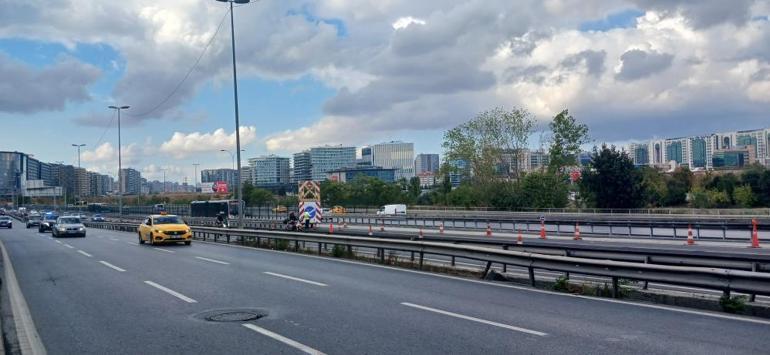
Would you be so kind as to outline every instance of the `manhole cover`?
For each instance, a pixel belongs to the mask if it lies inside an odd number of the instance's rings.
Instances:
[[[245,322],[257,320],[267,316],[267,312],[256,309],[238,309],[232,310],[214,310],[201,313],[196,315],[195,317],[206,321],[215,322]]]

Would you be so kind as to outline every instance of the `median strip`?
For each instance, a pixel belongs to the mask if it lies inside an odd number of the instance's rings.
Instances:
[[[225,265],[229,265],[230,263],[218,260],[208,258],[197,256],[194,258],[210,262]]]
[[[451,312],[433,308],[414,304],[405,302],[401,302],[402,305],[427,311],[449,316],[462,319],[476,322],[489,325],[506,329],[525,333],[533,335],[541,336],[545,336],[548,334],[542,332],[514,326],[495,322],[478,318],[473,317]]]
[[[92,257],[92,255],[82,250],[78,250],[77,252],[83,255],[88,257]]]
[[[126,270],[109,263],[105,261],[98,261],[102,264],[110,268],[120,272],[125,272]]]
[[[291,280],[310,284],[318,286],[325,287],[329,285],[318,282],[303,279],[286,275],[270,272],[264,272],[265,274],[273,276],[287,279]]]
[[[243,326],[254,331],[290,346],[307,354],[322,355],[325,353],[283,336],[273,332],[261,327],[251,324],[245,323]]]
[[[151,281],[143,281],[147,284],[158,289],[178,298],[188,303],[197,303],[197,301],[180,293],[170,289]]]

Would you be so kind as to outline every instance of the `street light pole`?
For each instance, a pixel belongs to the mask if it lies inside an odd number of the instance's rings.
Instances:
[[[118,119],[118,147],[119,169],[118,173],[119,195],[119,218],[122,219],[122,206],[123,187],[121,174],[122,168],[121,140],[121,110],[128,109],[131,107],[126,105],[124,106],[108,106],[108,108],[113,109],[117,111]]]
[[[220,152],[227,152],[231,157],[231,161],[232,169],[235,170],[235,158],[234,154],[230,151],[229,150],[221,149]]]
[[[194,185],[193,183],[194,192],[197,192],[197,169],[200,164],[198,163],[194,163],[192,164],[194,167]]]
[[[78,171],[75,175],[76,179],[75,180],[76,185],[76,189],[78,200],[79,210],[80,208],[81,202],[81,198],[82,198],[80,189],[81,187],[79,176],[78,174],[80,174],[80,170],[78,170]],[[83,147],[87,145],[85,144],[72,144],[70,145],[77,148],[78,156],[78,169],[81,169],[81,147]]]
[[[238,213],[238,221],[237,226],[241,228],[243,217],[242,190],[242,185],[240,182],[241,162],[240,151],[241,153],[240,142],[240,136],[239,131],[240,127],[237,82],[236,56],[235,49],[234,17],[233,10],[233,3],[246,4],[250,2],[250,0],[216,0],[220,2],[228,2],[230,7],[231,33],[231,43],[233,70],[234,98],[235,120],[236,148],[237,161],[236,180],[237,185],[236,194],[236,198],[239,204]]]

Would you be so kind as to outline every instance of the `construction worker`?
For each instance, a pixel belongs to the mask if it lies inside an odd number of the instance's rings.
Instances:
[[[301,216],[301,221],[303,222],[305,230],[309,230],[310,227],[311,217],[310,213],[307,210],[303,212]]]

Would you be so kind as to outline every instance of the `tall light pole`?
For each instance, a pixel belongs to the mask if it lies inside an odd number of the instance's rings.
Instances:
[[[77,148],[78,156],[78,168],[82,167],[81,166],[81,147],[83,147],[87,145],[85,144],[71,144],[72,146]]]
[[[163,175],[163,192],[166,193],[167,193],[166,182],[166,168],[162,168],[161,170]]]
[[[240,126],[239,119],[238,94],[237,87],[237,72],[236,65],[235,42],[234,24],[233,3],[242,4],[246,4],[250,2],[250,0],[218,0],[216,1],[229,3],[231,24],[231,45],[232,53],[233,73],[234,95],[235,124],[236,144],[237,165],[236,176],[237,189],[236,190],[236,199],[239,203],[238,214],[238,221],[237,226],[241,228],[243,216],[242,193],[242,184],[240,184],[241,159],[240,154],[241,150],[240,145],[240,137],[239,130]]]
[[[232,169],[235,170],[235,156],[231,151],[223,149],[221,149],[220,152],[225,152],[229,154],[230,154],[231,157]]]
[[[81,197],[82,199],[80,188],[81,188],[80,183],[79,174],[82,173],[78,170],[76,174],[75,175],[76,179],[75,179],[77,196],[78,198],[78,204],[80,205]],[[87,145],[85,144],[72,144],[70,145],[77,148],[78,156],[78,169],[82,169],[81,168],[81,147],[83,147]]]
[[[113,109],[117,111],[118,119],[118,147],[119,169],[118,173],[119,195],[119,218],[122,218],[122,206],[123,187],[121,174],[122,166],[121,141],[121,110],[128,109],[131,107],[126,105],[127,106],[108,106],[108,108]]]
[[[197,192],[197,169],[200,164],[198,163],[194,163],[192,164],[194,167],[194,179],[193,184],[194,192]]]

